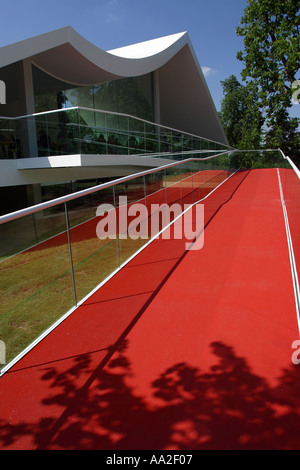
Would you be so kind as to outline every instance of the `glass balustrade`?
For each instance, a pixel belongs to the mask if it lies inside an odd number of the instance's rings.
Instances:
[[[184,160],[116,180],[41,204],[0,218],[0,293],[1,297],[0,318],[0,340],[6,344],[7,362],[11,361],[56,322],[82,302],[90,294],[157,236],[177,217],[189,207],[206,198],[237,172],[257,171],[273,168],[280,175],[283,195],[287,210],[297,269],[300,265],[299,217],[300,183],[298,174],[278,151],[269,152],[232,152],[202,159],[192,157]],[[52,116],[52,123],[57,123],[57,116]],[[78,135],[78,126],[71,129]],[[47,120],[48,130],[52,127]],[[170,212],[171,205],[174,211]]]
[[[127,115],[78,107],[69,108],[16,118],[0,118],[0,158],[10,159],[26,157],[43,157],[78,154],[109,155],[153,155],[161,153],[170,154],[178,154],[195,151],[208,152],[205,156],[210,154],[228,150],[228,146],[182,132],[171,129]]]

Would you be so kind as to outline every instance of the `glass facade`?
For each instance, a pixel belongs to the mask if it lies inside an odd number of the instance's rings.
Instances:
[[[154,122],[153,73],[137,77],[124,78],[91,86],[79,87],[57,80],[32,65],[35,115],[30,115],[18,118],[0,118],[0,159],[7,159],[82,154],[105,155],[144,155],[164,153],[167,159],[169,153],[201,152],[201,157],[229,149],[225,145],[165,127]]]
[[[66,108],[58,110],[16,119],[0,118],[0,158],[9,159],[19,158],[82,154],[107,155],[156,155],[164,153],[164,158],[169,158],[170,154],[176,152],[179,158],[187,157],[198,153],[198,157],[204,157],[214,153],[230,150],[226,145],[166,128],[162,126],[129,116],[84,108]],[[32,146],[28,148],[26,136],[30,136]]]
[[[0,118],[0,136],[4,136],[0,141],[0,158],[10,159],[28,157],[39,157],[61,155],[88,154],[99,155],[156,155],[164,153],[164,158],[169,158],[170,154],[178,153],[178,158],[187,157],[194,153],[200,152],[197,157],[204,157],[213,153],[229,150],[226,145],[174,130],[141,119],[136,117],[88,108],[65,108],[16,119]],[[31,147],[26,147],[26,135],[31,137]]]
[[[37,68],[33,66],[33,79],[35,106],[35,112],[42,112],[52,110],[78,106],[88,108],[127,114],[149,121],[153,121],[153,90],[152,73],[138,77],[132,77],[115,80],[91,86],[74,87],[74,85],[62,82],[51,77]]]

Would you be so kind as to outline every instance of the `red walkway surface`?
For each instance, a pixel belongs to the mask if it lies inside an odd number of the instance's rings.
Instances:
[[[150,449],[300,449],[300,367],[292,363],[292,344],[299,336],[290,263],[276,169],[237,173],[205,200],[205,238],[203,250],[185,251],[185,240],[160,240],[154,241],[0,379],[0,449],[78,449],[129,450]]]

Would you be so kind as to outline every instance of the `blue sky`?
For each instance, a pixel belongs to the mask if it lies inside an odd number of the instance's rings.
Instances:
[[[242,38],[236,36],[235,29],[242,16],[248,0],[100,0],[11,0],[5,2],[1,0],[0,33],[0,46],[2,46],[65,26],[71,26],[87,39],[104,50],[108,50],[131,44],[185,31],[188,32],[200,64],[206,72],[206,80],[218,111],[223,95],[220,82],[233,74],[241,81],[240,75],[243,65],[236,58],[237,51],[243,48]]]

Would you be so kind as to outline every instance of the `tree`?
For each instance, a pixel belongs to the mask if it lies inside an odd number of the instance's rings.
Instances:
[[[244,51],[239,51],[237,57],[245,66],[241,76],[246,82],[254,81],[259,90],[259,104],[265,115],[267,131],[266,142],[290,152],[290,156],[300,158],[299,149],[299,119],[291,118],[288,111],[292,105],[293,85],[297,79],[300,65],[299,0],[286,0],[282,1],[266,0],[249,0],[244,14],[236,31],[238,36],[244,37]]]
[[[229,78],[221,82],[223,89],[224,97],[221,104],[220,118],[229,142],[230,146],[243,150],[260,149],[262,141],[262,133],[263,119],[261,111],[257,103],[258,97],[257,89],[253,83],[242,85],[233,74]]]

